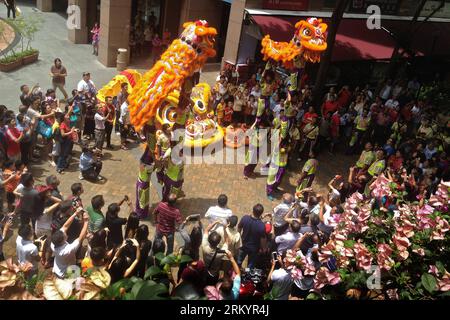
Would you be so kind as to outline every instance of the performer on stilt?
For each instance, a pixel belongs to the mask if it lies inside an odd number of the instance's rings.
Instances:
[[[288,133],[288,125],[287,120],[284,115],[284,110],[280,110],[280,119],[276,120],[278,128],[273,129],[272,144],[277,144],[272,150],[271,158],[268,170],[268,174],[266,188],[266,193],[269,200],[273,201],[273,196],[275,192],[279,191],[278,186],[281,184],[282,178],[286,170],[287,163],[288,159],[288,145],[287,141]]]
[[[265,69],[262,75],[261,84],[260,82],[261,88],[261,95],[258,101],[256,119],[256,123],[263,123],[263,125],[268,126],[271,120],[269,117],[270,112],[270,99],[276,88],[275,77],[274,71],[272,70],[272,66],[270,62],[267,62]]]
[[[254,171],[257,165],[258,161],[258,156],[260,147],[263,143],[266,138],[267,140],[267,135],[264,135],[265,131],[263,130],[263,126],[260,124],[256,124],[251,130],[250,141],[245,157],[245,166],[243,171],[244,179],[248,179],[250,177],[254,175]]]
[[[164,167],[165,165],[163,157],[168,149],[169,149],[171,145],[172,137],[170,125],[166,123],[162,125],[162,130],[157,133],[157,138],[155,152],[154,150],[155,160],[156,172],[159,184],[163,184],[164,174]]]
[[[165,170],[163,192],[163,201],[167,201],[170,194],[176,194],[178,199],[184,195],[182,191],[182,187],[184,180],[184,168],[185,162],[183,156],[183,147],[179,149],[175,147],[168,149],[163,157],[167,165]],[[175,149],[179,154],[177,155],[173,154]]]
[[[317,159],[315,159],[315,156],[313,152],[310,152],[309,157],[309,158],[305,163],[302,169],[302,171],[300,177],[297,182],[297,184],[296,193],[300,193],[301,190],[311,187],[315,177],[319,163]]]

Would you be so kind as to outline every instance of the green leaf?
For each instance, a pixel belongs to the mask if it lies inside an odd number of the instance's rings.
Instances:
[[[148,268],[146,272],[145,271],[144,279],[151,279],[155,276],[162,273],[163,272],[159,267],[155,266],[150,266],[152,267]]]
[[[165,257],[164,253],[160,252],[158,252],[155,256],[155,258],[159,261],[163,260]]]
[[[161,260],[161,264],[166,265],[166,264],[171,265],[175,264],[176,263],[176,259],[175,256],[171,255],[169,255],[167,256]]]
[[[318,300],[320,299],[320,295],[319,295],[316,293],[310,293],[306,298],[306,300]]]
[[[432,275],[427,273],[423,273],[421,277],[421,282],[426,290],[430,293],[434,292],[436,290],[437,284],[435,277]]]
[[[123,300],[135,300],[135,299],[134,295],[130,292],[131,293],[126,293],[123,298]]]
[[[183,263],[188,263],[194,260],[189,256],[187,255],[182,255],[179,262],[180,264]]]
[[[353,240],[345,240],[344,243],[344,247],[349,248],[353,248],[353,247],[356,242]]]
[[[131,289],[133,287],[134,283],[131,278],[125,278],[118,281],[112,285],[112,288],[118,292],[119,292],[120,288],[124,288],[127,291]]]
[[[399,295],[400,299],[404,300],[409,299],[407,300],[412,300],[411,293],[406,290],[401,290]]]
[[[140,281],[135,283],[132,288],[131,291],[132,296],[135,298],[136,298],[139,292],[144,285],[145,283],[145,281],[143,280]]]
[[[166,298],[162,295],[167,295],[168,291],[167,287],[166,286],[162,284],[158,284],[151,280],[149,280],[144,282],[135,296],[136,301],[137,300],[161,300]]]
[[[436,263],[435,264],[439,272],[439,273],[444,274],[445,274],[445,268],[444,264],[440,261],[436,261]]]

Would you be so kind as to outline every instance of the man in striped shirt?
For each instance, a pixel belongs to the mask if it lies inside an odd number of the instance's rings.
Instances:
[[[174,234],[177,228],[177,225],[181,224],[183,221],[181,214],[178,208],[175,207],[175,205],[177,198],[176,194],[171,193],[168,198],[167,202],[160,202],[153,213],[155,215],[156,227],[156,234],[155,239],[161,239],[166,236],[167,244],[167,254],[171,254],[173,252],[174,242]]]

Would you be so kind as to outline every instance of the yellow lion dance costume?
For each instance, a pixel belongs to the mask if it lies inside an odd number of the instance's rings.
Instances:
[[[187,22],[182,26],[185,28],[179,39],[174,40],[167,50],[163,54],[160,60],[147,72],[143,76],[133,89],[129,97],[129,106],[131,123],[137,131],[156,117],[158,109],[168,96],[176,90],[182,90],[186,78],[190,77],[203,66],[208,58],[215,56],[216,52],[213,47],[215,42],[214,37],[217,33],[216,29],[209,27],[206,21],[198,21],[194,22]]]
[[[115,96],[120,92],[122,83],[128,84],[130,118],[135,129],[139,130],[147,124],[167,124],[186,127],[184,143],[191,147],[203,147],[209,144],[223,139],[223,129],[214,121],[209,104],[211,96],[211,90],[208,84],[202,82],[191,89],[192,84],[186,80],[202,67],[208,58],[215,56],[216,52],[213,48],[215,41],[214,37],[217,33],[215,29],[208,26],[207,21],[185,22],[183,31],[179,39],[174,40],[170,46],[164,53],[159,61],[146,73],[142,75],[135,70],[127,69],[116,76],[98,92],[97,97],[103,103],[106,96]],[[190,118],[186,119],[189,112]]]

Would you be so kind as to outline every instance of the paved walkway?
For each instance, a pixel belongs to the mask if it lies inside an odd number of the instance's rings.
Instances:
[[[0,73],[0,91],[1,103],[6,105],[10,109],[17,110],[20,102],[18,98],[20,94],[20,85],[25,84],[32,86],[37,83],[45,90],[51,87],[50,67],[51,67],[55,58],[59,57],[68,71],[68,76],[66,80],[66,88],[75,88],[84,71],[90,71],[94,82],[98,86],[105,84],[117,73],[115,68],[105,68],[92,54],[92,49],[90,45],[76,45],[70,42],[67,38],[66,20],[59,13],[42,13],[35,8],[24,4],[19,4],[24,16],[31,15],[41,16],[44,21],[42,28],[37,34],[32,46],[40,51],[39,61],[33,64],[25,66],[11,73]],[[2,6],[0,6],[0,17],[6,18],[6,12]],[[62,98],[62,94],[58,91],[58,96]]]

